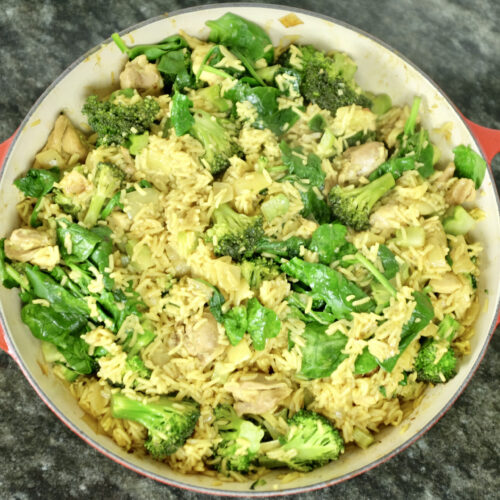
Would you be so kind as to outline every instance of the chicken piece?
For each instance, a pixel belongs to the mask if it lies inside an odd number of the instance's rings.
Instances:
[[[86,177],[76,170],[73,169],[65,174],[59,183],[59,186],[66,195],[71,195],[80,194],[84,192],[92,189],[92,183],[89,182]]]
[[[289,396],[291,389],[285,382],[274,379],[261,373],[256,373],[254,378],[241,381],[233,381],[226,384],[225,388],[232,394],[236,401],[234,408],[238,415],[249,414],[262,414],[273,411],[282,400]]]
[[[38,231],[34,229],[25,229],[21,228],[13,231],[10,238],[6,239],[4,245],[6,256],[10,259],[22,262],[29,262],[44,269],[51,270],[59,263],[60,259],[59,247],[56,244],[54,236],[46,232]]]
[[[453,273],[447,272],[440,278],[432,279],[429,281],[429,285],[435,293],[443,293],[448,294],[452,293],[457,290],[461,287],[461,282],[459,278]]]
[[[217,323],[212,314],[208,312],[204,312],[201,319],[194,324],[186,326],[184,341],[184,345],[189,354],[198,358],[202,363],[206,364],[212,360],[219,345],[218,340],[218,330]]]
[[[443,190],[446,186],[447,182],[453,177],[455,170],[455,166],[453,162],[450,162],[435,180],[435,184],[439,191]]]
[[[132,221],[126,213],[120,211],[114,210],[107,218],[108,226],[109,226],[116,238],[121,238],[130,228],[132,224]]]
[[[395,203],[391,203],[386,205],[383,205],[375,211],[370,215],[370,224],[374,230],[381,231],[381,230],[397,228],[401,227],[399,212],[399,208]]]
[[[474,202],[476,195],[475,184],[473,180],[466,178],[462,178],[455,181],[449,188],[446,193],[445,199],[448,204],[453,205],[460,205],[465,202]]]
[[[150,95],[159,95],[164,85],[163,80],[156,65],[148,62],[147,57],[143,54],[126,63],[124,70],[120,73],[120,85],[122,89],[132,88],[147,94]]]
[[[452,263],[452,268],[453,272],[457,274],[466,273],[473,273],[475,269],[475,265],[470,258],[465,239],[462,235],[460,235],[450,242],[451,249],[450,252],[450,256]]]
[[[340,185],[355,183],[361,177],[367,177],[382,163],[387,159],[387,151],[383,143],[374,141],[357,146],[354,146],[347,149],[336,162],[339,167],[340,165],[339,182]]]
[[[44,147],[39,154],[48,151],[53,151],[57,152],[66,164],[73,157],[73,163],[84,161],[88,153],[87,147],[84,143],[79,133],[65,115],[61,114],[57,119]],[[35,162],[35,168],[46,166]],[[60,167],[63,165],[57,165]]]

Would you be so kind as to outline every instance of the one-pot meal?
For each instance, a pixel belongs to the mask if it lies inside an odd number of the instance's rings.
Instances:
[[[14,182],[19,191],[19,227],[0,242],[0,277],[5,287],[19,287],[22,319],[40,343],[46,360],[100,429],[125,449],[154,458],[181,472],[212,475],[224,480],[260,479],[271,467],[305,472],[335,460],[353,446],[369,448],[381,427],[402,424],[430,386],[448,382],[470,350],[471,327],[480,312],[476,288],[482,245],[468,234],[484,213],[472,203],[485,175],[486,162],[466,145],[453,149],[454,162],[440,162],[440,152],[419,122],[420,95],[403,107],[392,105],[390,96],[367,93],[355,82],[356,64],[346,53],[321,51],[310,45],[273,46],[265,30],[231,12],[207,23],[211,35],[204,41],[181,32],[151,45],[128,46],[116,33],[112,38],[128,59],[119,77],[120,87],[105,95],[89,95],[82,109],[89,126],[83,132],[61,113],[43,149],[34,158],[32,168]]]

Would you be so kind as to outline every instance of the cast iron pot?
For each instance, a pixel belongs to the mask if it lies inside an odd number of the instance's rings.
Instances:
[[[44,364],[40,346],[20,319],[20,303],[17,292],[0,287],[0,347],[11,355],[39,396],[64,423],[89,444],[113,460],[139,473],[173,486],[216,495],[268,496],[308,491],[332,485],[360,474],[387,460],[414,442],[445,413],[461,393],[479,365],[497,323],[500,293],[500,223],[499,202],[492,174],[488,171],[476,204],[487,213],[487,219],[477,225],[472,236],[484,244],[479,290],[488,290],[488,297],[480,293],[481,313],[475,326],[476,334],[471,341],[472,353],[461,360],[458,375],[448,383],[427,391],[423,400],[410,419],[401,426],[387,428],[377,435],[377,442],[367,450],[351,449],[339,460],[285,484],[280,483],[275,472],[270,474],[265,485],[257,491],[249,490],[250,483],[221,483],[202,475],[184,475],[171,470],[164,464],[126,453],[108,437],[97,433],[62,382],[53,375],[42,370]],[[458,144],[468,144],[489,162],[500,149],[500,131],[486,129],[466,120],[437,86],[421,71],[386,45],[358,29],[324,16],[300,10],[268,5],[226,4],[192,8],[151,19],[121,33],[128,44],[151,43],[184,29],[189,34],[204,38],[209,34],[204,21],[217,18],[229,10],[256,22],[268,31],[275,45],[290,35],[297,35],[297,43],[310,43],[322,49],[336,49],[350,54],[358,64],[357,79],[363,89],[388,93],[396,104],[410,103],[415,94],[423,97],[422,115],[424,127],[431,131],[431,139],[442,151],[443,160],[451,159],[451,149]],[[44,93],[34,105],[13,137],[0,146],[0,204],[3,216],[0,221],[0,236],[8,235],[18,224],[16,209],[18,194],[12,182],[30,167],[34,156],[43,146],[61,109],[77,125],[86,121],[79,111],[90,89],[114,85],[126,58],[113,43],[108,40],[74,62]],[[286,29],[279,19],[293,11],[302,23]],[[448,123],[448,136],[435,131]]]

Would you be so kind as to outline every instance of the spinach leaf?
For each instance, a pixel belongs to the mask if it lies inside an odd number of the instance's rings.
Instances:
[[[281,269],[290,276],[299,280],[311,288],[315,295],[322,298],[326,303],[328,312],[332,313],[336,319],[351,318],[351,312],[365,312],[372,311],[374,307],[373,301],[356,285],[352,282],[348,280],[340,273],[322,264],[312,263],[306,262],[298,258],[293,258],[289,262],[282,264]],[[361,300],[363,303],[356,303]]]
[[[47,194],[52,190],[54,183],[60,181],[60,171],[58,167],[55,167],[50,169],[30,169],[25,177],[17,179],[14,183],[26,196],[37,198],[37,200],[30,218],[30,224],[33,228],[41,225],[37,218],[42,199]]]
[[[257,60],[263,59],[269,64],[273,63],[274,55],[274,51],[272,42],[268,35],[264,30],[254,23],[232,13],[228,12],[218,19],[207,21],[206,25],[211,29],[209,39],[212,42],[221,44],[226,46],[238,56],[241,55],[246,59],[254,66]]]
[[[402,354],[405,350],[416,337],[430,322],[434,317],[434,311],[431,301],[425,293],[416,290],[413,294],[416,304],[409,321],[403,326],[400,340],[398,348],[398,354],[383,361],[378,361],[379,365],[388,372],[391,372]]]
[[[292,148],[286,143],[283,140],[280,144],[283,163],[288,169],[288,174],[280,180],[283,181],[289,181],[299,185],[298,189],[303,203],[304,207],[301,213],[304,217],[312,219],[321,224],[331,221],[331,211],[324,199],[318,197],[313,187],[322,189],[326,175],[321,168],[321,159],[316,155],[311,153],[305,159],[300,148]]]
[[[293,316],[307,323],[314,322],[324,325],[328,325],[335,321],[335,316],[327,311],[319,311],[311,309],[310,311],[306,313],[307,297],[305,294],[299,294],[294,292],[287,297],[287,301],[290,307]]]
[[[338,331],[331,335],[325,334],[328,326],[315,323],[308,323],[302,336],[305,340],[305,344],[302,348],[302,363],[300,373],[306,377],[312,379],[320,378],[329,376],[337,369],[341,362],[348,358],[348,354],[342,352],[346,345],[348,340],[347,336]]]
[[[484,178],[487,166],[486,161],[468,146],[460,145],[453,149],[455,168],[456,166],[455,175],[460,178],[468,178],[474,181],[476,190],[480,187]]]
[[[247,309],[243,306],[237,306],[228,311],[223,317],[223,324],[230,343],[234,346],[238,344],[242,339],[247,330],[248,323],[247,318]]]
[[[36,298],[46,299],[51,305],[56,312],[65,314],[70,313],[86,316],[90,316],[90,310],[85,300],[74,296],[67,290],[59,284],[51,277],[38,269],[36,266],[32,266],[27,264],[24,269],[29,282],[32,288],[31,291]]]
[[[257,118],[251,126],[260,129],[269,128],[275,135],[280,136],[290,129],[293,124],[298,120],[299,116],[290,108],[280,109],[277,100],[280,94],[279,90],[273,87],[247,87],[245,94],[245,99],[253,105],[257,112]]]
[[[223,323],[223,319],[222,306],[225,301],[224,297],[217,287],[212,286],[213,290],[214,290],[212,296],[209,301],[209,307],[212,314],[218,323]]]
[[[300,214],[304,217],[313,220],[320,224],[328,223],[331,220],[332,216],[331,210],[325,200],[318,197],[313,188],[311,188],[297,180],[297,183],[301,185],[302,189],[299,189],[299,191],[304,207]]]
[[[55,345],[64,357],[69,367],[79,373],[84,374],[89,374],[93,372],[96,366],[94,361],[88,354],[88,346],[84,340],[80,337],[84,332],[87,324],[87,317],[70,312],[62,313],[56,311],[51,307],[31,303],[23,306],[21,313],[21,317],[24,323],[28,326],[35,337],[41,340],[49,342]]]
[[[183,89],[194,85],[194,76],[191,70],[191,63],[190,52],[184,48],[177,50],[168,52],[162,55],[157,64],[157,67],[163,77],[164,82],[175,90],[183,90]]]
[[[318,113],[318,114],[314,115],[308,123],[308,125],[311,131],[316,132],[324,132],[325,129],[327,124],[325,119],[322,115]]]
[[[412,106],[408,119],[406,120],[403,132],[397,137],[397,146],[395,151],[391,158],[378,167],[369,177],[370,182],[375,179],[388,172],[392,174],[395,179],[399,178],[404,171],[411,170],[416,168],[422,177],[427,178],[434,173],[434,149],[432,144],[429,140],[428,132],[422,128],[416,132],[416,127],[419,109],[421,102],[421,97],[415,97]]]
[[[363,144],[369,141],[374,141],[376,137],[376,132],[371,130],[360,130],[354,134],[344,139],[346,146],[346,148],[358,145]]]
[[[173,96],[172,100],[171,117],[171,123],[175,130],[177,136],[181,136],[187,133],[190,129],[194,122],[194,119],[189,109],[193,106],[192,102],[187,96],[176,91]]]
[[[70,222],[66,219],[58,219],[57,222],[58,225],[56,230],[58,243],[63,260],[67,262],[83,262],[87,260],[95,250],[97,245],[103,241],[103,237],[96,233],[78,224]],[[70,240],[71,254],[66,247],[67,239]]]
[[[294,175],[302,179],[309,179],[309,186],[315,186],[319,188],[323,187],[326,175],[321,168],[321,159],[316,155],[312,153],[308,154],[306,160],[301,148],[292,148],[285,142],[281,140],[280,147],[283,163],[288,169],[289,174]]]
[[[414,170],[415,168],[415,156],[410,156],[408,157],[394,157],[389,159],[380,165],[369,175],[368,179],[372,181],[383,175],[390,172],[396,181],[400,177],[405,171]]]
[[[126,53],[130,60],[132,60],[140,55],[145,55],[149,61],[155,61],[167,52],[173,51],[187,47],[187,43],[184,38],[179,35],[173,35],[166,38],[156,44],[145,44],[128,47],[116,32],[111,37],[118,47],[123,53]]]
[[[365,346],[362,352],[356,359],[354,367],[354,374],[359,375],[363,375],[371,372],[379,366],[377,360],[370,352],[367,345]]]
[[[89,258],[96,266],[100,273],[105,274],[105,270],[109,267],[109,258],[113,249],[113,244],[111,238],[112,230],[105,226],[96,226],[90,230],[94,234],[102,239],[98,242],[95,247]]]
[[[320,225],[313,234],[309,246],[310,250],[318,253],[319,262],[323,264],[328,265],[338,258],[339,251],[342,249],[346,242],[345,237],[347,233],[347,229],[343,224],[338,223]]]
[[[388,247],[384,245],[379,245],[378,256],[381,262],[384,269],[384,276],[388,279],[394,278],[399,270],[399,265],[394,254],[390,251]]]
[[[279,109],[277,98],[279,97],[280,91],[273,87],[261,87],[263,86],[252,87],[246,83],[239,82],[225,93],[223,97],[235,102],[241,102],[248,101],[254,106],[257,116],[255,120],[252,124],[253,128],[262,129],[269,128],[275,135],[280,136],[290,129],[299,118],[298,114],[290,108]]]
[[[248,301],[247,308],[248,332],[252,340],[253,346],[256,350],[263,350],[265,347],[267,339],[276,337],[281,329],[281,322],[275,312],[261,305],[256,298],[253,298]]]
[[[110,328],[112,331],[117,332],[126,318],[131,315],[135,315],[141,318],[144,304],[136,292],[126,294],[123,290],[119,289],[112,290],[114,291],[104,290],[96,297],[97,303],[104,309],[104,313],[109,313],[112,317],[113,323]]]

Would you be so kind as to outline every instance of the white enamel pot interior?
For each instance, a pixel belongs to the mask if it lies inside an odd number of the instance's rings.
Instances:
[[[487,213],[487,219],[478,224],[472,236],[483,243],[485,251],[481,264],[480,292],[481,314],[475,326],[476,334],[471,341],[472,353],[461,360],[458,375],[448,383],[427,391],[422,403],[407,422],[400,426],[387,428],[377,435],[377,442],[367,450],[349,449],[338,461],[282,485],[274,472],[270,474],[265,485],[256,492],[249,490],[250,483],[221,483],[201,475],[185,475],[172,471],[162,463],[128,454],[106,436],[99,434],[61,382],[42,369],[44,365],[40,347],[20,318],[20,303],[17,292],[0,287],[1,317],[9,351],[39,395],[63,422],[90,444],[114,460],[138,472],[171,485],[217,495],[245,495],[266,496],[316,489],[353,477],[381,463],[409,445],[439,419],[459,395],[479,364],[495,326],[499,301],[500,249],[500,223],[498,199],[492,175],[488,170],[476,204]],[[155,42],[184,29],[188,34],[203,38],[209,34],[204,22],[230,11],[261,24],[269,33],[274,44],[309,43],[323,49],[333,49],[347,52],[358,63],[357,79],[362,88],[376,93],[387,92],[396,104],[409,104],[415,95],[423,96],[422,117],[424,126],[430,131],[431,139],[442,151],[442,162],[451,159],[451,147],[464,143],[480,153],[478,146],[457,110],[428,77],[385,45],[368,35],[339,22],[315,14],[283,7],[262,5],[227,4],[184,10],[170,16],[164,16],[147,21],[123,33],[125,41],[130,44]],[[126,58],[109,40],[78,60],[52,84],[33,107],[21,126],[12,144],[1,173],[0,188],[0,205],[2,209],[0,236],[8,235],[18,224],[16,209],[18,194],[12,182],[30,167],[35,154],[44,144],[58,114],[63,110],[76,125],[86,123],[80,112],[85,98],[95,89],[116,86],[118,76]],[[290,11],[295,12],[303,24],[287,29],[278,20]],[[448,135],[436,131],[447,124]]]

